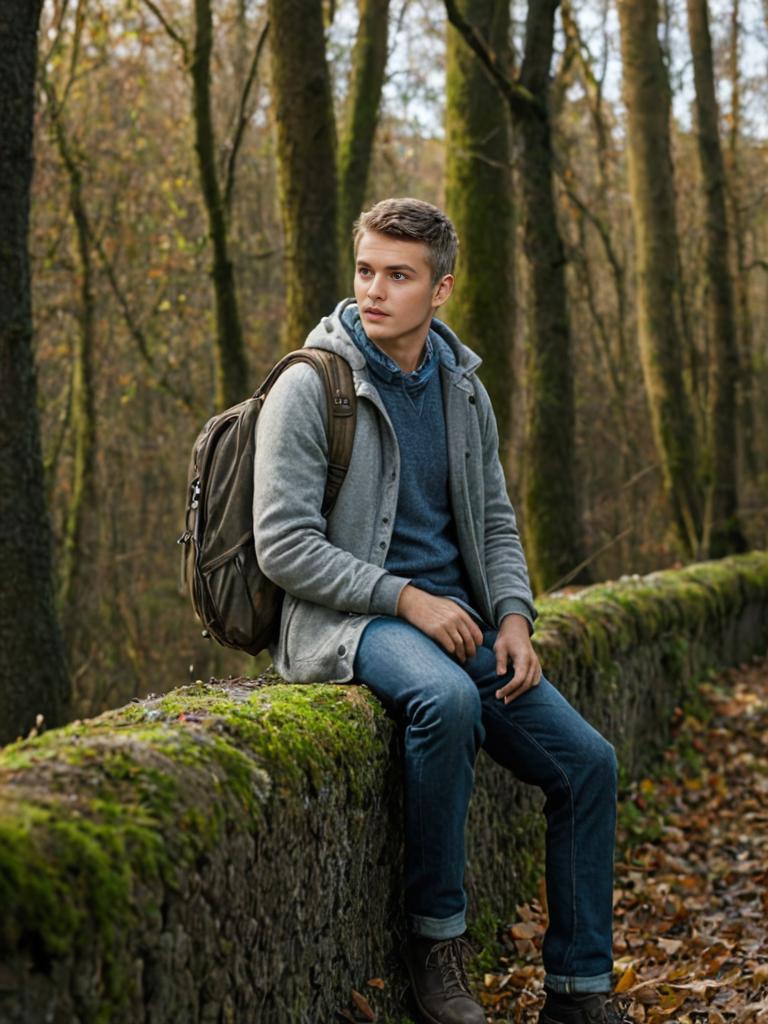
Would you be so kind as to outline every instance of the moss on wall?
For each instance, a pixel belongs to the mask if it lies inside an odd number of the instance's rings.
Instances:
[[[395,966],[392,937],[400,931],[401,784],[394,724],[365,687],[328,685],[290,686],[269,675],[258,679],[191,685],[7,747],[0,753],[0,1021],[157,1022],[251,1020],[316,1024],[348,1001],[350,989],[379,974],[390,981],[383,994],[371,997],[384,1012],[395,1013],[404,986]],[[574,596],[543,601],[535,640],[547,675],[615,743],[625,778],[643,771],[664,744],[671,713],[704,674],[768,649],[768,553],[755,553],[592,587]],[[481,756],[468,836],[467,892],[480,921],[509,916],[542,870],[540,796]]]

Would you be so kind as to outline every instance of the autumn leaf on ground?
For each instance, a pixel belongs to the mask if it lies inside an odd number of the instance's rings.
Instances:
[[[375,1021],[375,1014],[370,1005],[364,996],[355,990],[352,990],[351,997],[357,1011],[366,1021]]]

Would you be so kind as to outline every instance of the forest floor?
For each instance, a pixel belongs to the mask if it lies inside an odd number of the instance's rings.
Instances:
[[[703,685],[692,711],[676,713],[673,742],[656,774],[633,785],[620,801],[618,857],[615,885],[615,937],[616,988],[633,1020],[646,1024],[675,1021],[684,1024],[750,1024],[768,1021],[768,659],[721,674]],[[538,899],[517,908],[517,917],[502,933],[503,956],[478,979],[490,1024],[534,1024],[544,996],[540,949],[546,918],[542,885]]]

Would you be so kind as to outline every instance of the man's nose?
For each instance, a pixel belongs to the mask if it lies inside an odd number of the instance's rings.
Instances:
[[[370,282],[368,290],[368,297],[372,300],[384,298],[386,293],[385,284],[385,276],[380,274],[375,274]]]

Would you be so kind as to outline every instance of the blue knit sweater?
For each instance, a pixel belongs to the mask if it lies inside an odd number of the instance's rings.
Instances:
[[[469,585],[457,542],[449,494],[447,442],[439,367],[441,359],[453,361],[451,350],[435,332],[429,331],[423,360],[414,372],[406,373],[369,339],[364,330],[356,306],[345,310],[343,323],[363,354],[397,436],[400,453],[400,476],[397,509],[391,542],[384,567],[392,574],[410,578],[412,584],[432,594],[456,598],[467,607],[470,602]]]

